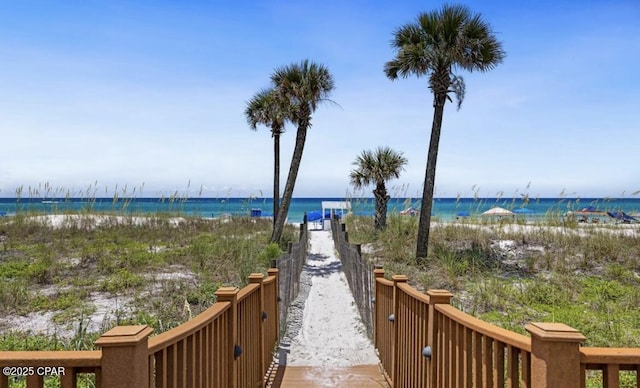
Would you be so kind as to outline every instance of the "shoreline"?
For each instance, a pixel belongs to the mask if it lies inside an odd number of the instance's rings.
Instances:
[[[272,206],[268,198],[122,198],[109,198],[81,199],[74,198],[48,199],[38,198],[0,198],[0,220],[2,215],[35,214],[104,213],[114,215],[154,216],[163,217],[191,217],[214,218],[243,217],[253,215],[269,216],[272,212]],[[536,221],[547,218],[559,218],[568,212],[577,212],[579,217],[583,216],[581,210],[585,208],[596,208],[604,220],[607,212],[624,212],[629,215],[640,215],[640,198],[593,199],[585,198],[544,198],[540,199],[504,198],[435,198],[432,211],[434,218],[439,221],[454,221],[459,214],[467,214],[472,217],[478,217],[485,211],[497,206],[513,211],[518,211],[524,207],[534,212],[517,216]],[[370,216],[375,215],[375,201],[370,198],[301,198],[292,198],[288,214],[288,223],[293,224],[302,222],[303,214],[321,213],[322,202],[337,199],[350,202],[352,214]],[[387,210],[389,216],[420,207],[419,198],[394,198],[390,199]],[[590,218],[596,218],[594,213]]]
[[[248,215],[240,215],[226,214],[216,217],[190,215],[154,214],[122,214],[106,212],[80,213],[63,213],[49,214],[37,213],[20,215],[55,227],[70,226],[76,225],[80,222],[90,220],[95,227],[108,223],[142,225],[152,219],[168,221],[172,226],[176,227],[190,219],[197,219],[213,222],[230,222],[235,218],[255,220],[272,220],[272,217],[252,217]],[[431,225],[436,227],[444,225],[456,225],[476,227],[489,226],[515,226],[528,228],[535,227],[548,227],[572,229],[580,228],[605,229],[617,228],[622,229],[640,229],[640,222],[623,223],[611,217],[597,222],[582,222],[567,220],[565,215],[554,218],[544,217],[507,217],[503,218],[487,217],[471,217],[447,219],[432,215]],[[311,229],[322,229],[323,220],[308,221]],[[387,217],[399,217],[409,220],[417,217],[397,214],[387,214]],[[285,225],[301,225],[302,221],[286,219]],[[9,222],[17,214],[4,214],[0,219]],[[344,217],[360,217],[373,219],[373,215],[356,215],[348,214]]]

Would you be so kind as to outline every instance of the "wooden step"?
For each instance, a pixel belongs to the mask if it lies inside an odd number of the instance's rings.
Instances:
[[[359,365],[348,367],[324,367],[302,366],[278,366],[272,375],[271,382],[266,386],[276,388],[297,388],[301,387],[305,388],[320,387],[352,387],[356,388],[389,387],[378,365]]]

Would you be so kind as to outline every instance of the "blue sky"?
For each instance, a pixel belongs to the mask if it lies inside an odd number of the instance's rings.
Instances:
[[[250,132],[243,115],[247,99],[268,84],[272,69],[308,58],[328,66],[337,84],[331,98],[341,106],[323,105],[314,113],[294,196],[343,196],[350,190],[348,176],[353,160],[362,150],[387,145],[405,154],[409,163],[401,178],[390,183],[393,196],[417,196],[421,191],[433,111],[431,95],[425,79],[409,78],[390,82],[383,73],[383,65],[395,55],[389,43],[395,28],[414,20],[418,13],[438,8],[443,4],[418,1],[326,1],[320,2],[80,1],[70,2],[28,1],[0,2],[0,196],[13,197],[17,187],[49,186],[78,194],[89,188],[110,196],[115,188],[153,197],[178,192],[206,196],[270,196],[272,184],[272,139],[266,127]],[[536,2],[474,1],[462,2],[488,19],[507,53],[504,63],[487,74],[463,74],[468,91],[459,112],[452,103],[445,107],[435,192],[436,197],[516,195],[527,191],[532,196],[637,196],[640,185],[640,2],[632,1],[542,1]],[[282,138],[282,183],[284,187],[296,131],[290,124]]]

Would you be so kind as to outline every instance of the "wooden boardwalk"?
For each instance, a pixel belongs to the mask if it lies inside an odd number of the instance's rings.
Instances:
[[[337,387],[372,388],[389,387],[382,373],[379,365],[360,365],[349,367],[322,367],[300,366],[279,366],[272,373],[271,380],[267,386],[273,388],[296,388],[303,387],[307,388],[324,387]]]

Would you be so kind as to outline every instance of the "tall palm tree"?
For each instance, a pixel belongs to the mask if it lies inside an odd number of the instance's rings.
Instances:
[[[388,147],[378,147],[375,151],[365,150],[360,154],[352,164],[356,166],[356,169],[352,170],[350,174],[351,184],[357,189],[373,184],[376,186],[373,192],[376,201],[374,226],[376,230],[381,230],[386,227],[387,205],[390,198],[387,192],[386,186],[386,182],[391,179],[399,177],[401,171],[403,171],[407,161],[403,154]]]
[[[451,101],[450,93],[456,95],[458,110],[464,97],[465,85],[461,76],[457,75],[458,70],[486,72],[496,67],[503,59],[505,55],[501,44],[495,36],[489,24],[478,14],[473,14],[467,7],[460,5],[444,5],[440,10],[419,14],[416,21],[402,26],[395,31],[391,45],[396,51],[396,57],[385,64],[384,71],[388,78],[395,81],[399,76],[406,78],[412,74],[418,77],[428,76],[429,87],[434,95],[433,103],[434,113],[426,167],[417,241],[416,257],[418,261],[427,257],[430,221],[431,217],[437,157],[444,107],[447,100]]]
[[[247,103],[245,111],[245,115],[251,129],[256,131],[257,125],[261,124],[270,127],[272,136],[274,140],[274,166],[273,189],[273,213],[274,217],[273,221],[275,226],[275,218],[278,211],[280,198],[279,199],[280,163],[280,136],[284,131],[285,122],[289,119],[290,110],[288,100],[283,99],[274,89],[263,89],[252,97]]]
[[[271,76],[275,89],[279,94],[288,100],[291,110],[291,120],[297,127],[296,139],[288,176],[282,198],[282,202],[277,214],[270,242],[278,242],[282,235],[301,161],[308,128],[311,126],[311,116],[321,103],[329,101],[328,97],[334,88],[334,79],[327,67],[304,59],[302,62],[293,64],[276,69]]]

